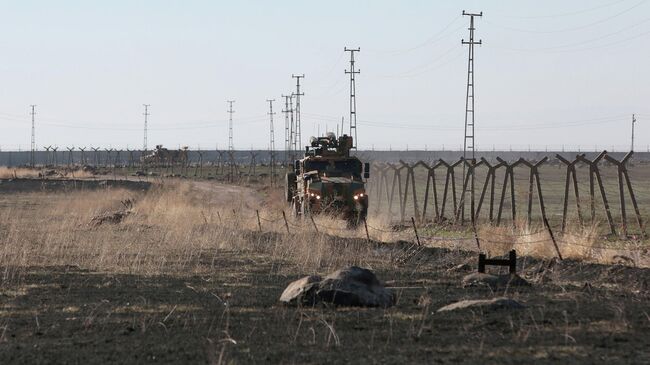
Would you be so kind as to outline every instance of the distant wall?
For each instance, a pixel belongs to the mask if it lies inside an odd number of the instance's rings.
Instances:
[[[75,164],[104,165],[127,165],[131,160],[133,164],[138,164],[141,155],[141,151],[113,151],[109,153],[105,151],[87,151],[82,155],[81,151],[73,151],[71,156],[67,150],[58,152],[36,151],[35,156],[36,165],[52,164],[56,161],[58,165],[66,165],[70,161]],[[397,162],[401,160],[408,162],[415,162],[421,160],[429,162],[441,159],[449,161],[458,160],[463,154],[459,151],[359,151],[354,153],[365,161],[378,162]],[[490,161],[494,161],[497,156],[509,161],[513,161],[522,157],[528,160],[539,160],[546,156],[553,159],[557,153],[571,160],[581,151],[493,151],[483,152],[476,152],[476,158],[484,157]],[[30,151],[0,151],[0,166],[23,166],[29,164],[30,158]],[[191,163],[198,163],[202,154],[204,164],[217,163],[220,157],[225,161],[229,159],[226,151],[206,150],[200,153],[196,151],[188,151],[188,157]],[[252,152],[256,154],[256,162],[266,164],[270,161],[269,151],[252,150],[254,151],[234,151],[234,158],[237,164],[250,164]],[[635,152],[633,160],[638,161],[650,162],[650,152]],[[276,151],[276,161],[280,163],[285,162],[285,151]],[[625,152],[613,152],[608,153],[619,160]],[[590,158],[598,154],[596,152],[583,152]]]

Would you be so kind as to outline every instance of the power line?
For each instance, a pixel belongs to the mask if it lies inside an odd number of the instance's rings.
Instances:
[[[117,124],[112,123],[108,126],[100,125],[96,126],[61,123],[44,122],[43,120],[59,120],[61,119],[45,118],[41,118],[38,122],[42,125],[54,126],[58,127],[78,129],[97,130],[130,131],[142,131],[142,128],[130,127],[121,127]],[[227,118],[222,120],[204,121],[198,121],[187,123],[181,125],[175,124],[159,125],[159,127],[148,127],[147,131],[187,130],[196,129],[202,129],[217,128],[214,123],[227,122]],[[266,114],[263,115],[251,116],[238,119],[238,125],[249,124],[264,122],[268,121]],[[22,122],[29,121],[29,118],[3,117],[0,112],[0,120]],[[75,123],[91,123],[89,122],[85,122],[75,121]]]
[[[571,12],[556,14],[543,15],[527,16],[505,15],[499,15],[507,18],[528,19],[533,19],[552,18],[563,17],[577,15],[608,7],[627,1],[628,0],[618,0],[609,3],[594,7],[585,9],[578,10]]]
[[[355,70],[355,64],[354,53],[360,51],[360,48],[352,49],[345,47],[344,50],[346,52],[350,52],[350,70],[345,70],[345,73],[350,75],[350,118],[349,122],[350,126],[350,136],[353,137],[353,148],[356,149],[357,147],[357,127],[356,104],[356,79],[355,81],[356,74],[360,74],[360,70]]]
[[[588,24],[575,27],[555,30],[545,31],[531,30],[504,26],[494,23],[487,21],[488,23],[504,29],[520,32],[527,33],[545,34],[569,32],[586,29],[595,25],[601,24],[631,11],[641,5],[647,2],[646,0],[642,0],[634,5],[622,11],[615,14],[599,20]]]
[[[650,31],[645,31],[630,37],[621,39],[598,45],[580,48],[576,48],[578,47],[599,41],[620,34],[633,28],[635,28],[648,22],[650,18],[647,18],[639,22],[610,33],[608,33],[598,37],[577,42],[550,47],[534,48],[514,48],[495,45],[494,48],[498,48],[512,51],[529,52],[551,52],[555,53],[572,52],[603,48],[624,43],[638,38],[650,33]]]
[[[459,30],[463,27],[462,25],[455,29],[448,36],[443,36],[445,32],[463,16],[461,15],[456,17],[449,23],[438,32],[428,38],[424,41],[412,47],[403,49],[391,50],[372,50],[365,49],[373,53],[381,53],[389,55],[394,55],[403,54],[419,49],[428,45],[434,44],[443,39],[456,33],[455,31]]]
[[[438,69],[450,63],[460,56],[463,52],[457,48],[456,44],[426,63],[396,74],[388,74],[378,75],[379,77],[388,79],[401,78],[409,78],[418,76]]]
[[[527,125],[518,124],[485,126],[485,122],[483,127],[478,129],[482,131],[510,131],[552,129],[567,127],[576,127],[588,125],[593,125],[617,123],[627,120],[627,114],[620,114],[608,116],[570,121],[556,122],[546,122]],[[366,120],[358,120],[358,124],[376,127],[405,129],[404,128],[424,130],[460,130],[462,127],[440,124],[433,125],[429,123],[425,124],[413,124],[408,121],[390,122],[386,122]],[[336,122],[340,120],[338,117],[334,116],[310,113],[303,113],[313,119],[324,121],[329,121]]]

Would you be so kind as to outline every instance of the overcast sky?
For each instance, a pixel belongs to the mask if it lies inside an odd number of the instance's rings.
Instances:
[[[359,148],[385,149],[457,148],[462,145],[467,71],[467,46],[461,45],[461,38],[467,39],[469,18],[461,16],[462,10],[485,13],[476,20],[476,37],[484,42],[475,48],[477,148],[538,148],[629,149],[632,113],[637,113],[636,149],[645,151],[650,143],[650,48],[650,0],[447,1],[352,1],[348,0],[312,1],[136,1],[0,1],[0,149],[30,148],[30,104],[36,104],[36,145],[124,147],[143,147],[143,103],[151,104],[149,147],[158,144],[175,147],[227,148],[227,100],[234,99],[234,144],[237,149],[269,148],[268,98],[275,99],[276,149],[284,147],[283,95],[296,90],[291,75],[304,73],[302,107],[304,140],[319,131],[332,130],[349,111],[348,54],[343,51],[345,46],[362,48],[356,56],[360,74],[357,81]]]

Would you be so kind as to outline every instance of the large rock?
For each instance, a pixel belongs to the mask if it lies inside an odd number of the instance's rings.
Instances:
[[[464,287],[479,286],[488,286],[493,289],[499,289],[509,287],[513,287],[530,286],[530,283],[516,274],[495,275],[484,273],[472,273],[464,277],[462,281]]]
[[[438,309],[437,312],[442,312],[465,309],[481,309],[485,310],[508,309],[520,309],[525,307],[518,302],[512,299],[501,297],[498,298],[496,298],[485,300],[465,300],[454,303],[448,305]]]
[[[348,268],[336,271],[326,276],[320,284],[317,294],[322,301],[339,305],[354,306],[387,307],[393,305],[393,294],[382,285],[372,271],[359,267],[353,266]]]
[[[281,296],[280,301],[290,304],[314,304],[319,302],[345,306],[389,307],[395,302],[392,292],[384,287],[371,270],[353,266],[329,274],[322,280],[317,276],[309,276],[290,283]]]

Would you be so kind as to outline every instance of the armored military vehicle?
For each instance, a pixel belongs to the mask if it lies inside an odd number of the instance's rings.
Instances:
[[[333,133],[327,133],[326,137],[311,137],[309,146],[306,146],[304,157],[294,162],[293,171],[286,173],[286,201],[291,204],[294,215],[326,213],[335,215],[346,219],[350,224],[354,225],[366,219],[368,208],[368,197],[365,190],[365,179],[369,179],[369,163],[364,164],[356,157],[350,155],[350,151],[353,145],[352,137],[345,135],[341,136],[337,139]]]

